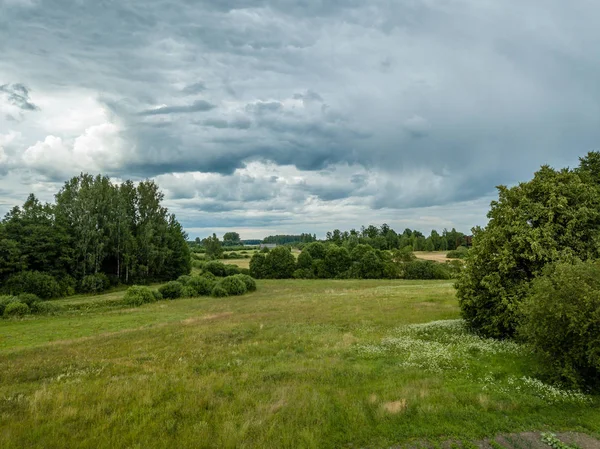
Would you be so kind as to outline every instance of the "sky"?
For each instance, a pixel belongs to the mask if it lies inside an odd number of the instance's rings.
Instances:
[[[527,181],[541,165],[574,166],[587,151],[600,150],[600,2],[594,0],[249,0],[0,0],[0,215],[24,201],[30,191],[49,202],[67,179],[82,172],[107,174],[115,180],[155,178],[165,194],[165,205],[174,212],[192,238],[234,230],[247,240],[272,234],[315,233],[386,223],[396,229],[415,228],[425,232],[453,227],[466,233],[475,225],[485,225],[490,202],[497,197],[495,186]]]

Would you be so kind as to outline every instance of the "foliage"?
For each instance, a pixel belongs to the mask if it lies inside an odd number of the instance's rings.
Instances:
[[[210,261],[206,263],[205,264],[203,269],[207,272],[211,273],[216,276],[221,277],[223,277],[227,275],[227,270],[226,265],[221,262],[217,261]]]
[[[229,296],[229,294],[227,290],[219,283],[214,286],[214,287],[211,293],[211,296],[220,298]]]
[[[420,261],[421,260],[416,260],[403,265],[403,278],[406,279],[420,280],[443,279],[450,279],[451,275],[447,267],[443,264],[428,260]]]
[[[41,301],[39,297],[37,295],[28,293],[23,293],[19,295],[16,298],[18,301],[27,304],[31,309],[31,307],[35,302],[39,302]]]
[[[528,294],[531,281],[540,274],[547,264],[564,261],[596,259],[600,256],[600,191],[594,174],[585,169],[585,162],[595,153],[590,153],[578,169],[555,170],[547,166],[542,167],[534,176],[532,180],[511,188],[500,186],[498,201],[492,201],[487,228],[474,230],[473,245],[466,258],[466,265],[457,282],[457,292],[463,315],[471,328],[484,335],[501,338],[513,336],[519,321],[519,305]]]
[[[15,302],[19,302],[19,301],[16,297],[9,295],[3,295],[5,296],[0,296],[0,315],[1,317],[4,313],[5,309],[8,304]]]
[[[188,283],[187,286],[193,288],[196,293],[196,295],[201,296],[206,296],[210,295],[215,284],[214,280],[204,276],[193,276]]]
[[[240,235],[236,232],[228,232],[224,234],[223,238],[223,242],[225,246],[239,246],[241,242],[240,239]]]
[[[144,286],[135,285],[128,288],[124,297],[124,303],[131,306],[140,306],[144,304],[149,303],[156,301],[155,295],[150,287]]]
[[[218,259],[223,257],[223,251],[221,243],[217,236],[213,232],[213,235],[202,240],[202,243],[205,249],[206,255],[210,258]]]
[[[301,254],[298,256],[297,263],[297,268],[300,269],[311,269],[313,261],[313,259],[311,255],[308,251],[304,250],[303,250]]]
[[[53,303],[48,301],[37,301],[30,304],[30,309],[32,314],[43,315],[51,315],[56,313],[60,308]]]
[[[3,315],[5,318],[12,317],[21,317],[26,315],[30,313],[30,309],[28,305],[18,301],[14,301],[16,302],[11,302],[6,305],[4,311]]]
[[[162,286],[158,289],[164,299],[176,299],[182,297],[183,293],[183,286],[180,282],[176,281],[171,281],[166,284]]]
[[[218,284],[220,286],[227,291],[228,295],[234,296],[238,295],[242,295],[247,292],[247,290],[245,282],[239,278],[235,276],[228,276],[220,281]]]
[[[574,264],[564,264],[550,265],[544,270],[544,274],[533,281],[530,294],[521,307],[523,320],[518,333],[548,360],[547,366],[554,377],[560,381],[578,387],[587,386],[600,387],[600,266],[598,262],[578,262]]]
[[[255,253],[252,257],[249,264],[251,276],[257,279],[262,279],[267,277],[268,268],[266,262],[266,256],[261,253]]]
[[[266,255],[263,276],[264,278],[281,279],[291,278],[296,266],[296,261],[289,248],[281,246],[273,249]]]
[[[203,271],[200,276],[207,279],[214,281],[216,281],[217,277],[212,273],[208,271]]]
[[[245,284],[247,292],[253,292],[257,290],[256,281],[250,276],[243,274],[238,274],[234,276],[234,277],[241,280]]]
[[[227,264],[226,266],[225,264],[225,276],[232,276],[238,274],[240,274],[240,269],[238,266],[234,265]]]
[[[177,278],[178,283],[179,281],[182,285],[186,286],[192,278],[192,276],[188,275],[183,275]]]
[[[104,291],[110,287],[110,282],[107,276],[103,273],[97,273],[95,274],[91,274],[83,277],[81,281],[79,290],[83,293],[89,293],[96,294]]]
[[[198,296],[197,292],[196,291],[193,287],[186,285],[184,285],[181,293],[181,297],[186,298],[190,298]]]
[[[468,250],[469,249],[463,246],[459,246],[456,250],[449,251],[445,256],[449,259],[463,259],[467,256]]]
[[[164,299],[162,294],[158,289],[154,289],[152,290],[152,294],[153,296],[155,301],[158,301]]]
[[[13,275],[8,278],[3,286],[3,290],[8,293],[14,295],[18,295],[24,293],[29,293],[34,294],[43,299],[48,299],[61,296],[61,289],[54,277],[48,274],[36,271],[25,271]]]
[[[298,279],[314,279],[315,277],[312,269],[306,268],[301,268],[296,270],[295,270],[292,276],[293,278]]]
[[[55,278],[60,288],[43,294],[39,291],[26,290],[43,298],[55,297],[73,293],[74,284],[83,285],[84,291],[97,292],[101,283],[96,279],[86,277],[102,274],[112,279],[111,284],[158,281],[175,278],[190,271],[191,263],[185,233],[178,222],[161,204],[163,197],[154,181],[143,181],[136,185],[131,181],[115,184],[107,177],[82,174],[64,183],[63,187],[55,196],[55,204],[43,204],[33,195],[29,196],[22,207],[14,207],[0,223],[0,283],[22,272],[41,272]],[[76,282],[61,283],[68,276],[72,276]]]
[[[269,236],[264,239],[262,243],[269,244],[275,244],[282,245],[300,243],[308,243],[316,241],[316,235],[312,235],[308,233],[303,233],[299,235],[279,235]]]

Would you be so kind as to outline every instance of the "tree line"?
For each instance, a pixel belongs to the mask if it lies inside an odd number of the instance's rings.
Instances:
[[[190,272],[191,266],[190,253],[186,240],[187,236],[179,222],[161,203],[164,197],[157,184],[149,180],[134,184],[130,179],[120,184],[113,183],[107,176],[83,174],[66,182],[56,195],[54,204],[42,203],[32,193],[21,207],[15,206],[0,223],[0,286],[6,292],[16,294],[34,284],[43,284],[29,289],[38,290],[46,283],[45,292],[30,291],[43,296],[60,296],[79,291],[95,291],[120,283],[130,284],[169,280]]]
[[[360,230],[353,229],[343,232],[338,229],[326,233],[326,241],[339,246],[344,246],[351,249],[359,244],[364,244],[379,250],[389,250],[406,248],[408,247],[414,251],[450,251],[455,250],[459,247],[467,245],[467,236],[453,228],[450,232],[445,228],[441,234],[434,230],[427,237],[419,231],[406,228],[402,233],[398,233],[387,224],[384,224],[379,227],[372,225],[366,227],[362,226]]]

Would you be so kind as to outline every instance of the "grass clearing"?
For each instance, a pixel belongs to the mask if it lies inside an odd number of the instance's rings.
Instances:
[[[125,291],[92,297],[82,296],[56,301],[65,311],[56,316],[42,316],[0,321],[0,447],[75,447],[197,447],[325,448],[436,444],[447,441],[476,442],[503,434],[530,431],[578,431],[597,437],[600,426],[599,398],[551,388],[535,379],[536,364],[526,348],[510,343],[479,339],[463,331],[451,281],[265,280],[258,282],[259,291],[240,297],[179,299],[130,308],[118,305]]]

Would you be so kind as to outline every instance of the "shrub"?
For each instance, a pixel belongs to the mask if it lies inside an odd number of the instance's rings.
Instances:
[[[293,276],[293,278],[298,279],[312,279],[315,277],[312,270],[311,269],[301,268],[303,269],[298,269],[294,271]]]
[[[186,298],[190,298],[198,296],[197,292],[196,291],[194,288],[188,285],[184,285],[182,290],[181,297]]]
[[[146,286],[135,285],[128,288],[124,297],[125,304],[133,306],[140,306],[146,303],[150,303],[156,301],[155,296],[152,291],[153,290]]]
[[[181,275],[183,276],[178,276],[180,277],[176,280],[179,282],[183,285],[186,286],[191,278],[191,276],[189,275]]]
[[[462,259],[466,257],[469,249],[463,246],[459,246],[456,250],[452,250],[450,251],[446,254],[446,258],[453,259]]]
[[[102,292],[107,289],[110,285],[110,281],[107,276],[103,273],[95,273],[97,274],[86,275],[81,281],[79,290],[83,293],[91,293],[93,294]]]
[[[530,294],[521,306],[522,322],[518,330],[519,335],[532,345],[536,350],[547,358],[550,373],[555,379],[577,387],[589,386],[600,387],[600,265],[596,262],[579,262],[574,264],[564,263],[548,267],[544,270],[544,274],[533,281]]]
[[[238,266],[234,265],[225,265],[225,272],[226,276],[232,276],[238,274],[240,274],[240,270]]]
[[[200,276],[204,278],[208,279],[212,281],[216,281],[217,277],[213,274],[211,272],[205,271]]]
[[[32,293],[43,299],[48,299],[61,296],[61,289],[54,277],[45,273],[34,271],[25,271],[13,275],[7,279],[4,288],[5,291],[13,295],[18,295],[22,293]]]
[[[204,270],[209,272],[215,275],[215,276],[222,277],[226,276],[226,267],[222,262],[216,261],[210,261],[205,264],[204,269]]]
[[[64,275],[59,279],[57,281],[59,285],[59,296],[73,296],[76,292],[77,282],[72,276],[68,275]]]
[[[298,269],[309,269],[312,267],[313,259],[311,255],[305,250],[298,256],[297,265]]]
[[[50,315],[56,313],[60,308],[51,302],[43,301],[35,301],[30,307],[31,313],[35,314],[44,315]]]
[[[5,309],[7,305],[13,302],[18,302],[17,298],[13,296],[0,296],[0,315],[1,317],[4,313]]]
[[[195,296],[206,296],[210,295],[215,284],[215,280],[202,276],[193,276],[189,281],[187,286],[193,289],[195,293],[194,297]]]
[[[41,301],[40,300],[40,299],[37,295],[29,293],[23,293],[19,295],[16,298],[18,301],[26,304],[31,308],[33,303]]]
[[[204,268],[205,264],[204,262],[197,260],[193,260],[192,262],[192,266],[193,268],[202,269]]]
[[[26,315],[30,313],[30,309],[27,304],[21,302],[15,301],[10,303],[6,305],[3,315],[5,317],[21,317]]]
[[[383,277],[384,264],[382,260],[374,250],[370,249],[369,251],[365,252],[357,264],[358,271],[361,278],[368,279],[379,279]],[[362,245],[358,245],[353,252],[357,250]]]
[[[258,279],[266,278],[267,269],[266,262],[266,256],[261,253],[255,253],[252,257],[249,264],[251,276]]]
[[[246,275],[251,276],[250,270],[247,268],[240,268],[240,274],[242,274]]]
[[[240,279],[245,284],[247,292],[252,292],[256,291],[257,287],[256,285],[256,281],[250,276],[242,274],[238,274],[233,277]]]
[[[289,248],[281,246],[273,249],[268,253],[265,259],[265,266],[264,277],[275,279],[282,279],[291,278],[293,273],[296,268],[296,261]]]
[[[219,284],[215,285],[211,293],[212,296],[215,297],[227,297],[228,295],[228,293],[226,289]]]
[[[166,284],[160,287],[159,291],[162,295],[164,299],[176,299],[181,297],[183,293],[183,286],[180,282],[176,281],[171,281]]]
[[[239,295],[243,295],[247,290],[245,282],[235,276],[229,276],[220,281],[219,285],[227,291],[228,295],[234,296]]]
[[[163,300],[164,299],[162,294],[161,293],[158,289],[154,289],[152,290],[152,294],[153,296],[155,301]]]
[[[423,261],[418,260],[404,264],[403,269],[403,279],[422,280],[445,279],[450,279],[450,273],[445,265],[437,262],[427,260]]]

